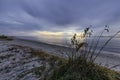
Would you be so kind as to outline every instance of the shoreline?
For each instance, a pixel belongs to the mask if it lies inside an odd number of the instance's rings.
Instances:
[[[60,50],[65,50],[67,49],[64,49],[68,47],[54,45],[40,42],[36,41],[23,39],[17,39],[19,38],[12,40],[14,41],[9,41],[6,43],[19,45],[23,46],[27,46],[37,50],[41,50],[50,54],[55,55],[60,57],[64,57],[66,55],[62,55],[60,52]],[[102,64],[101,65],[109,68],[113,66],[118,65],[120,64],[120,55],[116,53],[111,52],[103,51],[101,55],[100,53],[100,55],[96,60],[95,62],[98,64]],[[115,67],[117,68],[113,68],[113,70],[118,71],[120,71],[120,66]]]

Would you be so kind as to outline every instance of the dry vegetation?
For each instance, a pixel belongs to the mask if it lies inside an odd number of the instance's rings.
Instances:
[[[63,54],[66,54],[68,56],[68,60],[67,63],[63,64],[55,69],[51,75],[53,75],[47,80],[120,80],[120,76],[119,72],[116,72],[111,70],[107,68],[102,66],[95,63],[96,58],[101,54],[101,52],[104,48],[110,41],[111,40],[119,33],[120,33],[120,31],[119,31],[107,40],[96,54],[96,50],[99,44],[100,44],[100,40],[103,35],[104,32],[109,32],[109,27],[107,26],[106,25],[104,29],[100,34],[100,36],[98,36],[95,46],[92,48],[88,48],[88,45],[93,45],[94,39],[93,39],[91,43],[89,43],[87,42],[87,38],[91,36],[92,32],[93,31],[89,29],[91,28],[86,28],[84,31],[82,38],[83,42],[79,41],[80,39],[77,38],[77,34],[75,34],[71,40],[71,42],[69,46],[68,46],[70,49],[70,51],[67,51]]]

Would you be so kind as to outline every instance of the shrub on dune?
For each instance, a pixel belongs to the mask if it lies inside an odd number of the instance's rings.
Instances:
[[[98,37],[97,36],[97,41],[95,43],[93,47],[88,47],[92,45],[93,45],[94,41],[95,41],[93,37],[93,40],[90,42],[88,42],[88,38],[92,36],[90,35],[94,32],[91,30],[90,31],[90,27],[86,28],[84,31],[82,36],[79,37],[82,38],[83,39],[78,39],[80,38],[76,36],[78,35],[76,34],[75,33],[70,42],[69,49],[70,49],[69,51],[64,53],[63,51],[63,53],[67,55],[68,59],[67,63],[65,63],[58,67],[51,73],[51,77],[47,80],[120,80],[120,74],[117,72],[111,70],[105,67],[99,65],[94,62],[96,59],[101,53],[101,52],[105,47],[116,35],[120,33],[120,31],[119,31],[112,36],[106,41],[105,42],[99,50],[98,53],[96,50],[98,46],[100,43],[101,37],[102,37],[104,32],[109,32],[109,28],[110,27],[106,26],[105,27]],[[80,41],[81,40],[83,41]]]

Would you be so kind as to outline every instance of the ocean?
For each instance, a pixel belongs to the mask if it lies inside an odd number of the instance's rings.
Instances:
[[[69,45],[70,39],[68,38],[64,38],[58,39],[59,38],[54,39],[56,38],[52,39],[51,38],[49,39],[50,38],[44,39],[46,38],[39,38],[41,37],[37,38],[39,37],[24,36],[20,36],[17,38],[27,39],[31,40],[38,41],[50,44],[62,46],[67,46],[68,43]],[[103,50],[104,51],[111,52],[115,53],[120,54],[120,38],[113,38],[105,47]],[[99,41],[99,43],[97,47],[97,50],[99,50],[105,43],[110,37],[101,37]],[[89,47],[93,47],[93,49],[96,44],[98,39],[96,38],[92,39],[94,38],[90,38],[86,41],[89,43]]]

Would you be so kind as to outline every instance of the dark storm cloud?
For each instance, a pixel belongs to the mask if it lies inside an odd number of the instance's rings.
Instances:
[[[51,31],[61,31],[65,29],[69,29],[71,26],[74,27],[78,27],[74,29],[79,29],[78,30],[84,27],[84,26],[93,25],[100,27],[107,24],[113,25],[118,23],[120,20],[120,5],[119,7],[120,0],[0,0],[0,31],[11,31],[9,30],[28,31],[42,30]],[[71,28],[73,29],[75,28]]]
[[[35,0],[33,3],[32,2],[28,1],[24,2],[23,5],[22,4],[24,10],[29,14],[34,17],[45,19],[47,21],[57,25],[64,25],[80,23],[83,24],[91,24],[89,23],[93,24],[94,22],[94,20],[100,20],[100,24],[104,22],[104,23],[110,21],[112,21],[112,19],[109,20],[110,17],[114,18],[116,16],[120,16],[120,14],[118,15],[116,15],[116,12],[119,11],[120,8],[119,3],[120,1],[118,0],[116,0],[116,2],[112,0],[106,0],[102,1],[98,0],[90,0],[92,1],[86,0]],[[31,6],[31,3],[33,4]],[[93,19],[93,23],[92,21]],[[86,21],[87,20],[89,21]]]

